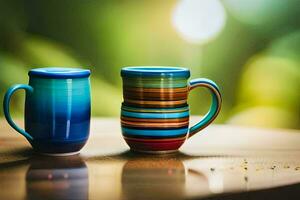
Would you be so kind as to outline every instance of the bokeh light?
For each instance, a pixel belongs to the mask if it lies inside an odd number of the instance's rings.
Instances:
[[[291,30],[298,26],[297,17],[298,19],[299,6],[299,2],[294,0],[248,0],[244,1],[238,0],[223,0],[224,5],[230,14],[237,20],[245,24],[252,26],[253,30],[259,33],[264,33],[261,35],[268,35],[269,37],[273,37],[288,30]]]
[[[221,31],[225,24],[226,20],[226,14],[223,6],[219,0],[180,0],[177,4],[174,10],[172,18],[172,22],[174,26],[182,38],[187,41],[191,43],[203,44],[208,42],[217,36]]]
[[[277,15],[282,15],[285,13],[281,12],[286,7],[284,6],[285,2],[280,0],[253,0],[249,1],[231,0],[225,0],[224,2],[227,6],[230,11],[238,20],[243,22],[247,24],[254,24],[252,25],[262,24],[266,25],[267,22],[272,22],[276,16]]]
[[[252,57],[246,65],[241,79],[237,105],[235,109],[234,116],[228,122],[241,125],[261,126],[270,127],[299,128],[299,112],[300,106],[299,102],[300,96],[300,69],[298,63],[288,59],[266,55],[263,54]]]
[[[229,123],[238,125],[243,126],[254,126],[258,127],[279,128],[297,128],[297,115],[294,114],[284,109],[276,107],[268,106],[253,106],[255,107],[248,108],[236,114],[228,121]]]
[[[300,63],[300,56],[299,58],[300,50],[300,30],[299,30],[292,32],[285,35],[275,40],[271,44],[267,51],[268,54],[271,55],[278,57],[280,57],[293,60]],[[298,67],[299,68],[300,70],[300,67]]]

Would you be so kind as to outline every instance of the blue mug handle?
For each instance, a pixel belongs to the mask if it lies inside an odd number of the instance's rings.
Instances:
[[[13,128],[18,132],[24,136],[29,142],[33,141],[33,137],[28,133],[24,130],[17,126],[13,120],[12,119],[10,114],[10,110],[9,108],[11,97],[14,93],[16,91],[20,89],[24,89],[27,92],[31,93],[33,92],[33,88],[31,86],[23,84],[17,84],[10,87],[5,94],[3,102],[3,105],[4,115],[7,121],[10,125]]]
[[[197,78],[199,79],[194,79],[189,82],[189,91],[197,87],[204,87],[208,88],[212,96],[212,103],[210,109],[200,122],[199,122],[190,128],[189,129],[189,137],[193,136],[195,134],[209,125],[217,116],[218,115],[221,108],[222,99],[221,94],[217,85],[217,84],[212,81],[208,79],[202,78]]]

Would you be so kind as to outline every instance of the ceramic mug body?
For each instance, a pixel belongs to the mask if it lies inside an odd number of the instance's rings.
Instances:
[[[123,96],[124,100],[121,107],[121,126],[124,139],[132,150],[137,151],[151,153],[159,153],[170,152],[178,150],[187,138],[204,128],[214,120],[220,110],[221,100],[221,96],[215,83],[207,79],[196,79],[189,82],[190,73],[189,69],[176,67],[127,67],[122,69],[121,74],[123,81]],[[209,113],[197,124],[189,129],[189,107],[187,101],[188,94],[190,90],[199,86],[204,86],[209,88],[212,93],[213,103]]]
[[[29,141],[35,150],[42,153],[55,154],[71,154],[80,150],[84,145],[88,139],[90,126],[90,83],[89,78],[90,72],[87,70],[64,68],[42,68],[29,71],[29,85],[17,85],[12,87],[7,93],[6,98],[18,89],[26,89],[25,110],[25,131],[20,133],[24,135]],[[19,128],[12,122],[8,112],[6,116],[11,125],[19,131]]]

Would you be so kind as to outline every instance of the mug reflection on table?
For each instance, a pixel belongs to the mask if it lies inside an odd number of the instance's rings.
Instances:
[[[148,159],[141,159],[131,160],[126,163],[123,168],[122,173],[122,190],[123,196],[127,199],[179,199],[184,197],[185,191],[185,169],[184,164],[180,160],[164,158],[152,158]]]
[[[221,103],[221,95],[217,85],[212,81],[208,79],[194,79],[189,82],[190,72],[188,69],[179,67],[126,67],[121,70],[121,75],[123,79],[123,96],[124,100],[121,109],[121,119],[122,133],[125,140],[132,150],[141,152],[152,153],[161,153],[177,151],[181,146],[185,140],[209,125],[216,117],[220,111]],[[197,87],[203,87],[208,88],[212,95],[212,104],[210,110],[200,122],[189,128],[189,107],[187,103],[188,92]]]
[[[88,170],[86,165],[84,161],[78,156],[72,156],[67,158],[55,157],[43,157],[37,158],[32,161],[30,166],[26,174],[26,198],[29,199],[88,199],[89,182],[88,175]]]
[[[82,148],[88,139],[90,126],[90,71],[85,69],[71,68],[39,68],[30,70],[28,74],[30,78],[28,85],[23,84],[13,85],[6,93],[4,99],[3,106],[5,116],[8,122],[13,128],[24,136],[31,144],[35,151],[46,154],[57,155],[68,155],[76,153]],[[11,118],[9,110],[9,105],[11,97],[16,90],[23,89],[26,91],[25,107],[25,130],[18,127]]]

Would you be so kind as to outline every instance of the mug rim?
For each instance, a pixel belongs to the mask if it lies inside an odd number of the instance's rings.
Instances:
[[[45,78],[60,78],[64,79],[69,78],[82,78],[89,77],[91,72],[90,71],[89,69],[78,68],[74,67],[71,68],[67,67],[45,67],[43,68],[32,68],[28,73],[29,76]]]
[[[139,76],[146,77],[161,76],[166,77],[164,76],[171,77],[182,77],[189,78],[190,76],[190,70],[186,68],[182,67],[166,66],[126,66],[128,67],[123,67],[121,70],[121,76],[124,77],[132,77]]]

